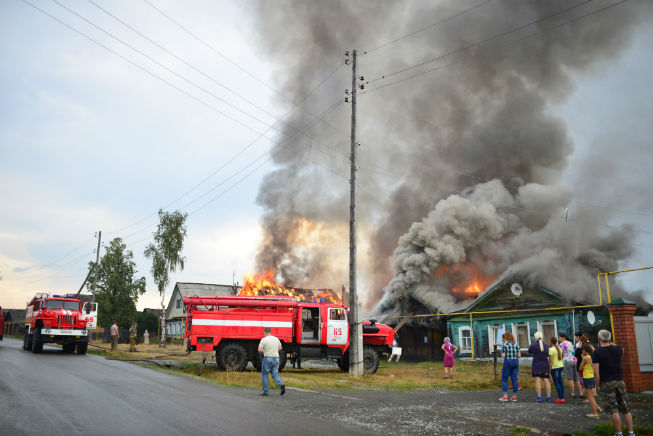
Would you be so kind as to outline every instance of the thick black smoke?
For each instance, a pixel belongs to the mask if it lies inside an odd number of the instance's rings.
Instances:
[[[359,180],[359,278],[369,307],[386,296],[392,302],[410,295],[428,306],[445,310],[457,305],[447,283],[434,279],[433,273],[442,264],[473,263],[495,278],[512,271],[574,299],[591,298],[597,271],[610,269],[632,254],[633,232],[627,228],[615,230],[589,225],[582,214],[565,221],[565,209],[572,198],[568,190],[558,185],[574,148],[563,119],[556,116],[555,107],[573,91],[577,78],[595,73],[616,59],[630,45],[639,18],[651,11],[640,3],[629,2],[580,18],[615,2],[566,0],[539,2],[491,1],[433,28],[375,50],[371,49],[483,2],[302,1],[258,2],[256,29],[263,51],[277,63],[276,85],[295,104],[340,63],[345,49],[360,48],[359,72],[365,76],[367,93],[360,95],[358,135],[360,143]],[[280,280],[293,286],[336,287],[347,279],[349,105],[342,105],[309,132],[314,141],[302,137],[274,156],[278,169],[265,177],[257,199],[265,210],[263,221],[264,241],[257,258],[257,269],[276,268]],[[295,111],[284,134],[290,136],[337,100],[351,84],[349,67],[343,67],[303,105],[313,113]],[[464,47],[469,49],[384,79],[375,79]],[[410,79],[410,76],[438,67],[442,68]],[[407,80],[377,90],[401,78]],[[520,30],[497,37],[516,27]]]

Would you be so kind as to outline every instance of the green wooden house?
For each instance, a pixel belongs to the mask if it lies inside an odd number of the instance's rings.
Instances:
[[[472,357],[472,346],[474,358],[482,358],[491,357],[504,331],[511,331],[522,350],[522,356],[526,353],[536,331],[541,331],[546,340],[552,337],[557,337],[558,333],[566,333],[572,340],[575,332],[580,331],[588,335],[595,343],[598,330],[605,328],[610,329],[609,312],[603,307],[581,308],[569,308],[589,303],[568,301],[558,294],[541,286],[523,284],[514,278],[503,280],[481,294],[464,312],[471,314],[471,323],[469,315],[456,315],[448,320],[447,331],[453,342],[459,346],[459,357]]]

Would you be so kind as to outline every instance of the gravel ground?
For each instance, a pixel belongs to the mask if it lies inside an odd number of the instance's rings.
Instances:
[[[515,428],[527,428],[531,434],[565,435],[580,430],[590,431],[598,422],[609,422],[609,416],[602,413],[600,421],[586,418],[584,414],[591,413],[590,407],[577,400],[565,404],[535,403],[535,391],[521,391],[517,403],[502,403],[498,401],[501,393],[496,391],[463,392],[439,390],[427,390],[408,392],[382,391],[311,391],[289,388],[284,398],[273,395],[262,400],[279,407],[289,408],[301,413],[356,426],[373,433],[399,435],[441,435],[445,434],[468,435],[511,435]],[[653,395],[640,395],[630,395],[636,424],[653,424]],[[259,392],[248,391],[255,395]]]
[[[500,390],[466,392],[434,389],[405,392],[380,390],[362,391],[314,391],[289,387],[285,396],[281,397],[273,391],[270,397],[258,397],[259,390],[220,387],[236,394],[268,402],[270,406],[293,410],[303,414],[355,426],[370,433],[413,436],[453,434],[460,435],[511,435],[515,428],[529,429],[531,434],[566,435],[581,430],[590,431],[596,424],[609,422],[609,415],[601,414],[600,420],[589,419],[584,415],[591,412],[591,408],[579,400],[568,400],[567,404],[536,403],[534,390],[520,391],[518,403],[504,403],[497,401],[501,394]],[[630,394],[631,406],[636,425],[653,425],[653,391],[646,394]],[[302,368],[336,368],[336,363],[328,360],[302,360]],[[174,361],[160,361],[160,363],[174,365]],[[209,366],[216,363],[208,361]]]

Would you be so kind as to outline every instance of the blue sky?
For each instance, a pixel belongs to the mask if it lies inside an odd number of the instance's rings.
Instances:
[[[222,54],[206,47],[142,2],[97,3],[213,78],[209,79],[138,36],[87,1],[75,0],[64,4],[136,48],[189,78],[194,83],[185,82],[49,0],[34,4],[179,88],[173,88],[19,0],[0,2],[0,197],[4,208],[0,220],[0,306],[20,308],[37,290],[77,291],[84,277],[96,243],[93,234],[101,229],[104,242],[120,235],[134,253],[139,273],[148,278],[148,292],[141,298],[137,307],[159,307],[158,294],[149,275],[149,264],[142,254],[156,223],[156,210],[161,207],[188,212],[187,269],[173,277],[173,281],[228,283],[251,271],[261,235],[259,225],[260,209],[255,202],[262,176],[272,169],[266,154],[276,135],[265,127],[287,111],[270,88],[277,66],[259,49],[253,36],[251,11],[237,2],[194,2],[192,9],[173,2],[155,2],[159,7],[184,24]],[[653,152],[650,140],[650,121],[653,117],[653,65],[649,54],[653,36],[653,25],[643,23],[631,48],[578,79],[576,91],[558,108],[577,146],[563,182],[575,193],[576,207],[605,206],[596,209],[598,221],[609,208],[617,209],[609,224],[631,223],[638,229],[637,252],[626,267],[653,266],[653,214],[650,187]],[[605,161],[606,183],[615,189],[595,191],[581,182],[588,160]],[[646,289],[652,303],[651,271],[625,277],[628,287]],[[251,162],[260,158],[261,167],[249,176]],[[230,104],[240,105],[250,116],[234,110]],[[210,103],[210,109],[184,93]],[[197,84],[229,104],[207,95]]]

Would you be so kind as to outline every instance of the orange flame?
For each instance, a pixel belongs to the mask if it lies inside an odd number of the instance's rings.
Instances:
[[[486,276],[479,268],[473,265],[459,263],[454,265],[441,265],[435,272],[435,277],[441,277],[445,275],[450,275],[460,279],[459,283],[455,286],[451,288],[451,292],[465,298],[474,298],[495,280],[495,278]]]
[[[295,288],[289,288],[276,283],[274,270],[270,269],[263,274],[245,274],[243,281],[243,286],[238,295],[241,296],[289,296],[294,297],[297,301],[308,302],[318,302],[323,301],[327,303],[337,304],[341,304],[341,299],[332,289],[323,289],[315,290]]]

